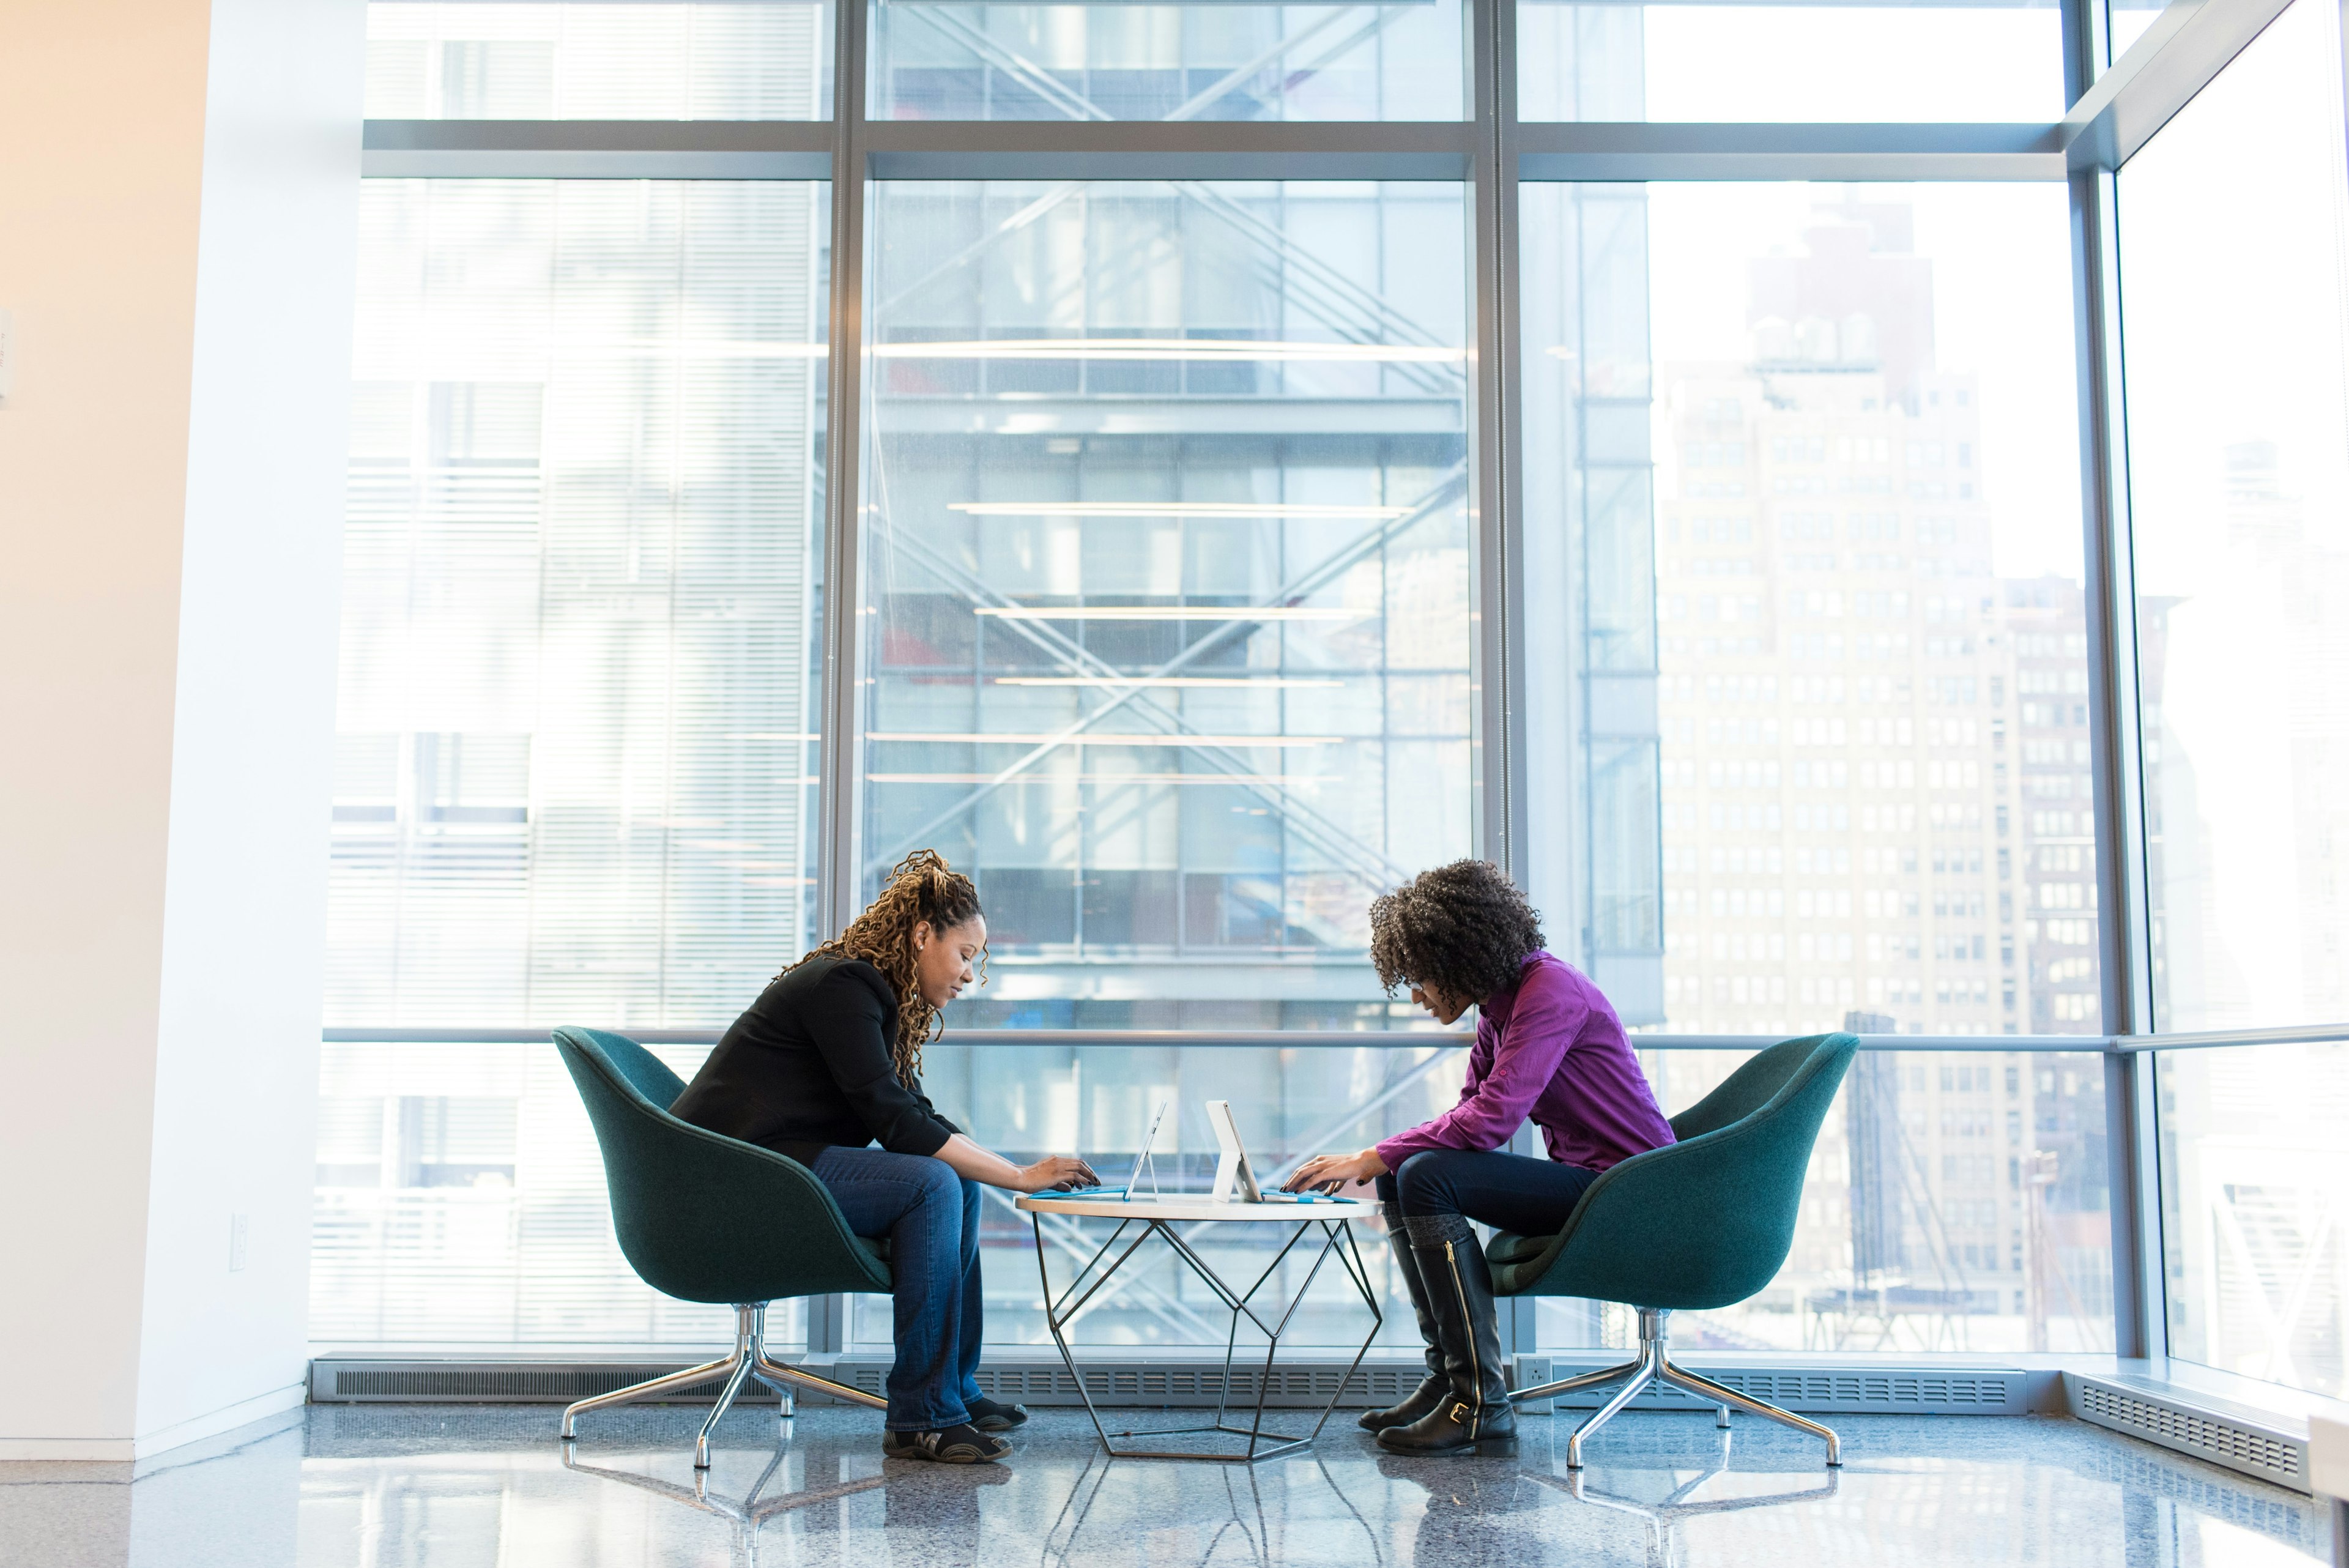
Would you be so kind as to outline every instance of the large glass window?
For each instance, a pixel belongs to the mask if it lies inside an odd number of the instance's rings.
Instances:
[[[2134,539],[2155,1028],[2165,1032],[2331,1023],[2349,1011],[2340,824],[2349,805],[2338,752],[2349,709],[2335,673],[2349,648],[2338,623],[2349,601],[2349,360],[2339,22],[2333,9],[2297,0],[2138,152],[2118,173],[2129,494]],[[2339,1219],[2349,1200],[2349,1168],[2340,1151],[2349,1062],[2339,1044],[2163,1052],[2158,1067],[2164,1244],[2172,1355],[2339,1397],[2349,1285]]]
[[[1587,4],[1575,0],[1525,0],[1517,13],[1519,113],[1526,119],[1618,121],[2052,121],[2065,112],[2058,8],[2005,0],[1950,4]]]
[[[1464,202],[1457,185],[881,184],[874,198],[871,369],[863,886],[915,846],[935,846],[976,872],[991,919],[992,983],[961,1011],[968,1024],[1380,1027],[1391,1011],[1365,961],[1370,898],[1422,867],[1470,851],[1469,597]]]
[[[1195,5],[994,5],[958,0],[875,0],[872,9],[873,119],[1019,119],[1319,120],[1458,119],[1464,109],[1460,0],[1413,0],[1413,4],[1270,5],[1222,0]]]
[[[787,181],[395,179],[367,185],[334,817],[329,1027],[317,1174],[316,1336],[340,1345],[669,1345],[720,1336],[725,1314],[655,1298],[617,1256],[590,1129],[545,1045],[448,1043],[575,1021],[635,1032],[720,1028],[823,929],[817,886],[860,899],[908,849],[934,846],[978,877],[993,928],[989,985],[957,1006],[927,1071],[941,1107],[1008,1152],[1126,1157],[1161,1099],[1165,1179],[1205,1179],[1204,1097],[1233,1098],[1263,1167],[1424,1119],[1456,1092],[1460,1047],[1378,988],[1365,956],[1371,898],[1434,862],[1506,852],[1565,955],[1614,999],[1668,1111],[1698,1100],[1742,1054],[1659,1046],[1657,1032],[1762,1041],[1836,1027],[1926,1036],[2102,1033],[2071,244],[2064,184],[1528,183],[1510,258],[1479,251],[1467,185],[1452,180],[1243,182],[1143,129],[1102,131],[1105,159],[1147,150],[1162,180],[899,181],[924,120],[1219,122],[1252,173],[1290,172],[1247,122],[1463,120],[1473,31],[1461,0],[1385,5],[874,3],[840,120],[891,120],[837,284],[861,328],[854,592],[852,734],[831,748],[854,855],[818,865],[828,188]],[[2329,618],[2349,476],[2338,25],[2302,0],[2119,177],[2157,1013],[2164,1029],[2349,1019],[2333,885]],[[1792,1257],[1754,1301],[1682,1326],[1711,1347],[2001,1353],[2111,1345],[2103,1072],[2085,1051],[1865,1053],[1824,1128]],[[2037,3],[1597,5],[1525,0],[1513,12],[1524,119],[1688,122],[1725,149],[1741,121],[2054,121],[2064,110],[2061,16]],[[832,119],[829,3],[373,3],[367,112],[378,119],[643,121],[642,159],[676,141],[657,122]],[[2333,1064],[2323,1051],[2163,1061],[2166,1234],[2179,1354],[2335,1391],[2328,1172],[2288,1152],[2305,1128],[2241,1106]],[[1092,1308],[1079,1340],[1164,1350],[1214,1340],[1215,1306],[1162,1260]],[[990,1201],[990,1341],[1041,1345],[1027,1220]],[[1508,713],[1527,838],[1490,819],[1479,691]],[[1549,1301],[1533,1314],[1545,1348],[1624,1344],[1614,1308]],[[1475,515],[1476,445],[1517,430],[1516,516]],[[1516,311],[1523,402],[1471,350],[1478,311]],[[1125,1029],[1313,1031],[1313,1045],[1109,1044]],[[1505,536],[1525,546],[1508,626],[1475,566]],[[1332,1289],[1307,1308],[1306,1340],[1345,1345],[1360,1314]],[[2112,55],[2158,14],[2153,0],[2108,0]],[[840,1317],[851,1349],[886,1341],[877,1298]],[[1237,1269],[1264,1239],[1202,1234]],[[1408,1348],[1409,1314],[1389,1290],[1388,1342]],[[1060,1045],[988,1029],[1090,1031]]]
[[[395,181],[365,187],[328,931],[328,1024],[520,1025],[592,1018],[621,1026],[723,1022],[808,942],[814,725],[808,684],[818,619],[814,452],[821,379],[823,188],[799,183]],[[316,1293],[321,1338],[377,1340],[707,1338],[706,1317],[652,1303],[612,1254],[597,1165],[574,1095],[547,1050],[378,1045],[330,1047],[325,1071]]]
[[[2333,1023],[2349,1015],[2349,845],[2337,826],[2349,815],[2349,694],[2337,672],[2349,656],[2349,359],[2344,359],[2344,266],[2349,266],[2337,16],[2329,7],[2299,0],[2139,151],[2118,174],[2130,505],[2134,529],[2156,1027],[2168,1031]]]
[[[1546,909],[1582,909],[1589,961],[1631,1021],[1690,1032],[1783,1035],[1860,1023],[1874,1032],[1983,1033],[2100,1032],[2086,675],[2064,198],[2057,187],[1529,186],[1525,190],[1527,602],[1573,602],[1576,618],[1527,626],[1534,757],[1591,757],[1588,810],[1564,792],[1536,792],[1532,874]]]
[[[326,1022],[332,1024],[702,1023],[730,1018],[805,938],[815,714],[807,687],[817,620],[814,441],[821,381],[823,187],[799,182],[386,181],[366,186],[340,675]]]
[[[2341,1131],[2349,1125],[2349,1046],[2335,1043],[2163,1052],[2158,1056],[2161,1179],[2169,1314],[2169,1355],[2335,1398],[2349,1395],[2349,1178]]]
[[[556,0],[376,0],[368,5],[366,113],[371,119],[807,120],[830,116],[831,4],[746,0],[560,3]]]

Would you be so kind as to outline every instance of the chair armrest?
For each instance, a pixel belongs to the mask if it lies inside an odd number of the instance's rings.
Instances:
[[[1541,1258],[1553,1250],[1560,1238],[1556,1235],[1525,1236],[1507,1232],[1495,1234],[1486,1245],[1485,1252],[1489,1264],[1497,1267],[1513,1265]]]

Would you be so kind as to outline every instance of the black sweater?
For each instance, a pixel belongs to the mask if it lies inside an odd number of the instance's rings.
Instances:
[[[820,955],[781,974],[730,1028],[670,1111],[684,1121],[812,1163],[825,1147],[865,1147],[877,1140],[888,1152],[932,1156],[959,1129],[937,1113],[917,1084],[910,1090],[895,1076],[889,1044],[897,1031],[898,1002],[886,979],[867,961]]]

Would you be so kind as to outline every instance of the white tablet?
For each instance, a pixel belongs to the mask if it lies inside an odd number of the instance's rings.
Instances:
[[[1219,1145],[1219,1159],[1211,1198],[1217,1202],[1237,1200],[1254,1203],[1266,1201],[1250,1167],[1227,1100],[1211,1100],[1205,1103],[1207,1116]]]

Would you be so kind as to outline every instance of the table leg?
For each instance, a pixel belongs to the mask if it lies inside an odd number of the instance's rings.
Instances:
[[[1316,1221],[1324,1234],[1324,1243],[1312,1266],[1275,1327],[1268,1330],[1268,1343],[1265,1366],[1260,1377],[1255,1426],[1250,1432],[1251,1452],[1261,1429],[1269,1392],[1270,1376],[1279,1339],[1323,1266],[1334,1252],[1371,1313],[1371,1328],[1309,1432],[1303,1438],[1290,1440],[1290,1446],[1313,1442],[1343,1396],[1346,1386],[1373,1342],[1384,1318],[1346,1221]],[[1252,1298],[1290,1249],[1287,1246],[1243,1299],[1243,1303]],[[1290,1245],[1305,1232],[1302,1224]],[[1262,1327],[1252,1310],[1248,1315]]]
[[[1150,1458],[1248,1464],[1308,1449],[1319,1436],[1384,1321],[1347,1221],[1303,1220],[1257,1281],[1237,1294],[1178,1232],[1159,1220],[1144,1220],[1144,1231],[1087,1285],[1086,1277],[1106,1257],[1126,1227],[1123,1221],[1056,1302],[1050,1282],[1040,1214],[1031,1211],[1047,1325],[1107,1455],[1112,1458]],[[1133,1438],[1219,1432],[1248,1438],[1246,1451],[1237,1454],[1182,1452],[1117,1448],[1092,1401],[1065,1332],[1085,1303],[1099,1293],[1153,1233],[1159,1235],[1233,1314],[1215,1419],[1207,1425],[1119,1432],[1117,1438]],[[1264,1424],[1279,1341],[1320,1270],[1334,1251],[1371,1313],[1371,1328],[1310,1429],[1300,1437],[1265,1431]],[[1268,1337],[1252,1425],[1240,1428],[1227,1420],[1231,1366],[1236,1357],[1237,1324],[1242,1313]],[[1266,1323],[1250,1303],[1312,1225],[1319,1225],[1325,1240],[1310,1271],[1274,1324]]]
[[[1040,1214],[1030,1211],[1036,1246],[1044,1309],[1048,1328],[1096,1431],[1104,1451],[1114,1456],[1116,1451],[1096,1409],[1065,1334],[1061,1306],[1055,1304],[1050,1282]],[[1101,1250],[1080,1269],[1069,1290],[1071,1294],[1124,1231],[1126,1222],[1122,1221]],[[1113,1261],[1092,1287],[1095,1292],[1112,1277],[1155,1226],[1149,1222],[1139,1239]],[[1069,1312],[1069,1322],[1093,1292],[1090,1291]],[[1064,1294],[1061,1306],[1068,1302]]]

